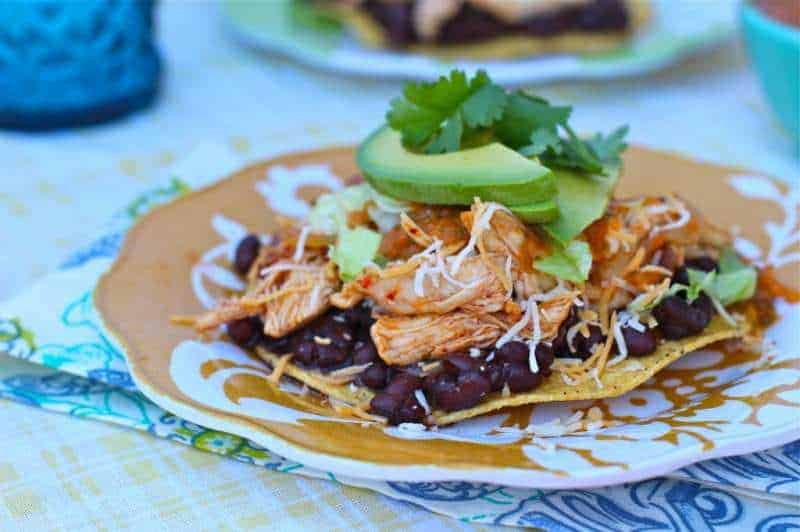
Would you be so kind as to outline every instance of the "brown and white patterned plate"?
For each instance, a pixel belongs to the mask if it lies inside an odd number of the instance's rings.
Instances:
[[[118,259],[96,288],[95,301],[105,324],[121,344],[138,388],[155,403],[194,423],[244,436],[286,457],[317,468],[354,477],[403,481],[468,480],[529,487],[576,488],[632,481],[668,472],[699,460],[760,450],[800,438],[800,306],[796,297],[800,282],[799,190],[738,170],[689,161],[673,155],[639,148],[630,148],[618,195],[677,193],[697,204],[710,219],[735,231],[737,250],[765,267],[787,288],[776,302],[777,317],[766,333],[769,346],[740,351],[705,350],[684,357],[634,391],[613,399],[517,407],[433,431],[392,428],[339,417],[329,406],[287,383],[278,388],[267,381],[270,371],[259,359],[222,340],[202,344],[191,329],[171,324],[170,315],[196,313],[241,282],[227,270],[229,253],[247,230],[269,235],[276,227],[276,213],[301,216],[308,210],[307,200],[324,190],[337,187],[356,172],[352,147],[293,154],[246,168],[228,179],[155,210],[130,231]]]

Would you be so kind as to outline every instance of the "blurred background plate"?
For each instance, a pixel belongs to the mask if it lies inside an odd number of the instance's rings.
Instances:
[[[226,24],[234,34],[245,43],[268,52],[283,54],[310,66],[341,73],[376,77],[433,80],[446,70],[455,67],[471,70],[484,67],[496,82],[507,84],[537,83],[562,79],[595,79],[637,75],[663,68],[691,54],[706,50],[727,40],[735,33],[735,2],[728,0],[699,1],[695,0],[650,0],[652,11],[651,20],[630,42],[613,51],[596,54],[536,56],[527,58],[486,61],[447,61],[418,54],[375,50],[364,47],[342,30],[335,27],[311,27],[298,21],[290,0],[223,0],[222,9]]]

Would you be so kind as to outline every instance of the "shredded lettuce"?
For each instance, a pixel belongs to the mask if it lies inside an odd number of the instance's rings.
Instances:
[[[699,297],[700,293],[704,291],[712,295],[710,292],[713,286],[717,276],[717,272],[713,270],[709,272],[689,268],[687,271],[689,282],[688,286],[677,284],[672,286],[670,292],[677,293],[685,290],[687,302],[691,303]]]
[[[753,297],[757,282],[757,274],[756,269],[743,263],[732,249],[726,248],[721,254],[718,264],[718,271],[705,272],[691,268],[687,269],[689,281],[689,286],[677,284],[672,287],[670,291],[674,293],[686,290],[687,300],[691,302],[698,297],[700,292],[703,291],[724,306]]]
[[[308,218],[308,222],[313,231],[333,235],[338,234],[340,228],[346,225],[347,213],[363,209],[366,203],[372,201],[367,210],[370,218],[384,233],[399,223],[399,214],[408,208],[405,203],[384,196],[377,192],[368,184],[363,184],[350,186],[334,193],[323,194],[317,200]]]
[[[536,261],[534,265],[537,270],[550,274],[558,278],[575,283],[584,283],[588,278],[592,263],[592,256],[589,244],[583,241],[575,240],[563,248],[556,246],[552,254],[544,258]]]
[[[382,240],[382,235],[369,229],[362,227],[351,229],[345,227],[338,235],[336,244],[332,246],[329,252],[330,259],[338,266],[340,278],[344,281],[351,281],[369,264],[371,263],[376,255]]]
[[[378,193],[367,184],[361,184],[344,188],[338,192],[325,194],[319,197],[308,218],[308,222],[313,231],[337,236],[336,242],[329,251],[330,258],[338,266],[340,277],[345,281],[353,280],[366,265],[374,261],[382,239],[382,235],[365,227],[348,228],[347,213],[363,209],[369,201],[367,213],[381,231],[387,231],[399,223],[399,213],[406,209],[405,204],[383,196]]]

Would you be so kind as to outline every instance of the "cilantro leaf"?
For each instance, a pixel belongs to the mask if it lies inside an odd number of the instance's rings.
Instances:
[[[463,71],[452,70],[449,77],[442,76],[435,82],[408,83],[404,90],[404,96],[410,102],[420,107],[435,110],[445,115],[451,114],[470,94],[470,86]],[[485,78],[476,75],[476,80],[471,84],[475,90],[481,87]]]
[[[482,86],[465,100],[462,106],[462,111],[464,120],[469,127],[474,128],[481,126],[488,127],[501,118],[508,98],[504,89],[500,86],[489,83]]]
[[[391,109],[387,115],[387,121],[392,128],[401,132],[403,145],[411,146],[421,146],[438,130],[443,119],[443,115],[437,111],[417,106],[403,98],[394,98],[391,103]]]
[[[461,137],[463,132],[463,124],[460,116],[456,114],[447,120],[444,127],[441,132],[425,149],[426,153],[439,153],[457,151],[460,146]]]
[[[500,121],[495,125],[495,134],[500,142],[514,149],[518,149],[528,144],[533,133],[539,129],[546,129],[555,133],[558,126],[566,124],[572,110],[572,107],[565,107],[551,106],[545,99],[520,91],[516,91],[509,96],[505,111]]]
[[[575,240],[570,242],[567,246],[563,248],[556,246],[553,252],[548,256],[534,262],[534,267],[541,272],[548,273],[558,278],[579,284],[585,282],[588,278],[592,263],[592,256],[590,246],[584,241]]]
[[[410,83],[406,85],[403,96],[392,101],[390,110],[387,114],[387,121],[393,129],[400,131],[404,145],[411,149],[428,153],[438,153],[456,151],[461,148],[464,124],[471,128],[488,127],[502,116],[507,98],[504,88],[493,84],[485,72],[479,71],[469,82],[463,71],[453,70],[448,77],[442,76],[434,83]]]
[[[628,147],[624,140],[630,128],[626,125],[618,128],[609,135],[604,137],[601,133],[598,133],[586,141],[589,147],[601,161],[604,164],[617,164],[621,162],[620,154]]]
[[[562,150],[561,144],[561,140],[556,133],[549,129],[543,128],[539,128],[532,133],[530,139],[530,144],[519,149],[519,152],[526,157],[538,156],[544,153],[549,149],[555,153],[560,154]]]
[[[517,151],[525,157],[537,157],[544,166],[576,171],[583,174],[611,176],[611,168],[620,166],[620,154],[627,146],[624,139],[628,131],[627,126],[621,127],[606,136],[598,134],[585,139],[578,136],[568,123],[572,111],[572,107],[552,105],[545,99],[523,90],[508,93],[501,86],[494,84],[484,70],[469,79],[463,71],[454,70],[432,83],[410,83],[405,86],[402,97],[393,99],[387,118],[389,125],[401,133],[403,145],[412,151],[431,154],[451,152],[497,142]]]

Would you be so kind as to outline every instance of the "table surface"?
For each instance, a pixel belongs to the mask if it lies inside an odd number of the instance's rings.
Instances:
[[[215,5],[198,2],[186,3],[162,2],[159,15],[160,45],[166,61],[163,95],[155,108],[115,124],[77,131],[39,135],[0,133],[0,184],[0,300],[17,293],[54,269],[69,250],[86,242],[126,201],[164,178],[193,150],[220,149],[231,168],[290,149],[356,142],[381,120],[389,99],[399,91],[399,83],[328,75],[237,46],[221,27]],[[119,428],[76,420],[1,401],[0,414],[7,432],[0,445],[0,529],[14,522],[13,528],[116,529],[147,525],[153,529],[202,529],[276,527],[283,529],[322,526],[326,528],[457,529],[465,525],[372,493],[331,483],[272,473]],[[606,82],[550,84],[537,90],[548,99],[575,105],[574,119],[579,129],[589,131],[629,122],[632,142],[680,152],[699,159],[741,166],[796,182],[800,176],[793,140],[772,119],[739,44],[731,42],[708,54],[647,77]],[[180,168],[184,172],[203,172],[204,168]]]

